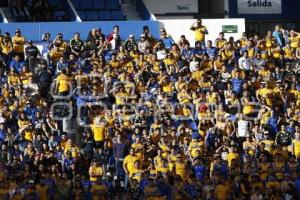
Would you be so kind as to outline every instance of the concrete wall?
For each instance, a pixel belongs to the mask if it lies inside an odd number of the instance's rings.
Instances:
[[[225,38],[229,39],[229,37],[234,37],[235,40],[239,39],[241,36],[244,31],[245,33],[245,20],[241,18],[242,19],[202,19],[203,25],[205,25],[207,28],[209,34],[205,36],[206,40],[211,40],[214,42],[218,35],[222,30],[222,26],[225,25],[235,25],[239,28],[238,29],[237,33],[225,33]],[[181,35],[185,35],[185,36],[189,41],[192,47],[193,45],[194,47],[195,39],[194,32],[190,30],[191,25],[195,22],[195,19],[174,19],[170,20],[159,20],[160,22],[160,26],[165,28],[168,34],[170,34],[176,42],[179,41]]]

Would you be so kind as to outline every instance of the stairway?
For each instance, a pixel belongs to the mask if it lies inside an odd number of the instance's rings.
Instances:
[[[136,1],[134,0],[123,0],[121,6],[124,16],[125,15],[127,20],[142,20],[137,11],[136,6]]]

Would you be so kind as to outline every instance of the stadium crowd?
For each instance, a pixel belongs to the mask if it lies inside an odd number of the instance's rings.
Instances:
[[[161,200],[165,199],[244,200],[291,200],[300,198],[300,123],[300,86],[299,82],[300,34],[293,30],[285,30],[278,25],[264,35],[243,33],[240,38],[228,38],[221,32],[214,41],[204,41],[209,31],[198,19],[190,28],[195,34],[195,44],[191,45],[184,35],[177,42],[162,27],[159,39],[153,38],[148,27],[144,27],[139,38],[133,35],[121,39],[118,25],[107,36],[98,28],[93,28],[85,42],[77,32],[70,41],[66,41],[61,33],[54,37],[47,33],[43,35],[41,52],[31,41],[27,41],[19,30],[12,36],[5,32],[0,39],[1,62],[0,73],[1,89],[0,106],[1,110],[0,125],[0,199],[26,200],[71,199],[78,200],[133,199]]]

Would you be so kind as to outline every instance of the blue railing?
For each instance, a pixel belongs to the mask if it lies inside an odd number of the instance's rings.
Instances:
[[[30,23],[16,23],[0,24],[0,29],[4,32],[8,32],[14,35],[16,29],[21,29],[23,34],[27,40],[40,41],[42,34],[46,33],[50,33],[52,39],[59,33],[63,33],[65,39],[68,40],[72,38],[74,33],[78,31],[81,35],[81,38],[85,40],[87,38],[89,31],[93,28],[101,28],[103,33],[107,35],[112,31],[114,25],[118,25],[120,28],[120,33],[121,39],[127,39],[129,34],[134,34],[137,38],[142,32],[143,26],[147,25],[149,27],[152,34],[155,38],[159,38],[159,23],[156,21],[95,21],[91,22],[52,22]]]

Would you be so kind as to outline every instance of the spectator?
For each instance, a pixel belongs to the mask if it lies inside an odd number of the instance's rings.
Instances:
[[[30,73],[28,63],[23,64],[17,52],[10,63],[13,45],[7,32],[2,38],[0,52],[7,61],[7,68],[0,59],[0,87],[1,91],[0,104],[0,169],[1,199],[7,199],[9,195],[19,199],[43,198],[54,199],[98,199],[121,198],[138,199],[142,198],[165,199],[259,199],[297,198],[300,130],[299,125],[299,69],[297,68],[298,48],[296,44],[299,39],[295,31],[291,31],[291,37],[287,40],[286,31],[281,30],[285,43],[282,47],[269,30],[265,36],[246,33],[235,39],[231,37],[226,42],[222,34],[214,36],[218,40],[215,48],[209,40],[205,49],[202,44],[205,38],[205,29],[200,22],[194,29],[198,38],[195,48],[191,48],[187,39],[183,37],[177,46],[166,33],[157,43],[150,35],[149,29],[145,26],[141,40],[137,45],[132,37],[126,41],[115,42],[112,37],[121,34],[117,28],[111,35],[112,39],[108,42],[98,30],[92,30],[89,41],[81,41],[77,35],[71,43],[66,43],[61,33],[50,44],[46,37],[44,41],[45,53],[48,47],[50,51],[47,62],[38,56],[34,46],[29,46],[25,51],[27,55],[37,57],[37,77]],[[53,95],[50,87],[54,82]]]
[[[13,47],[13,52],[16,56],[17,53],[19,55],[21,60],[23,61],[24,59],[24,50],[25,38],[21,35],[21,31],[20,29],[16,29],[15,34],[16,35],[12,37]]]
[[[119,26],[117,25],[115,25],[112,32],[107,36],[107,42],[111,42],[111,41],[113,38],[114,33],[115,35],[119,35]]]
[[[123,166],[124,164],[124,160],[126,156],[128,151],[128,147],[127,144],[122,141],[122,137],[119,133],[119,135],[117,135],[116,141],[113,146],[113,155],[116,162],[116,176],[119,177],[124,176]],[[125,172],[126,174],[126,171]]]
[[[12,39],[11,41],[10,35],[9,33],[5,33],[1,39],[1,46],[3,59],[6,65],[8,65],[10,62],[12,56],[13,46]]]
[[[227,42],[228,41],[224,38],[224,34],[225,33],[221,32],[220,31],[219,36],[216,40],[215,42],[215,46],[219,49],[222,49],[224,47]]]
[[[150,48],[150,45],[148,41],[146,40],[145,39],[145,35],[143,34],[141,34],[140,38],[140,42],[138,43],[138,47],[140,52],[145,53],[146,51],[146,49]]]
[[[14,69],[16,72],[20,73],[22,69],[24,62],[22,62],[19,54],[16,54],[10,64],[10,69]]]
[[[165,29],[161,29],[161,42],[165,45],[163,46],[167,49],[170,49],[173,44],[175,43],[171,36],[167,34]]]
[[[207,42],[207,46],[205,48],[206,55],[207,53],[210,59],[214,59],[217,55],[217,48],[213,46],[212,45],[212,41],[208,40]]]
[[[31,72],[35,75],[36,73],[37,57],[40,56],[40,52],[38,48],[35,46],[34,46],[32,41],[30,40],[28,41],[28,45],[25,49],[25,52],[26,58],[25,62],[28,63],[30,71]]]
[[[50,33],[45,33],[44,35],[43,33],[42,40],[42,50],[41,55],[44,59],[48,59],[48,54],[50,51],[52,47],[52,43],[50,39]]]
[[[278,24],[277,26],[276,24],[275,29],[272,35],[276,40],[279,46],[282,47],[283,47],[285,43],[282,32],[283,28],[282,30]]]
[[[42,67],[41,69],[38,73],[38,76],[40,92],[41,96],[46,97],[48,95],[46,91],[49,91],[51,83],[52,83],[52,72],[47,68],[47,64],[45,61],[42,63]]]
[[[128,40],[126,40],[124,45],[126,50],[129,52],[130,52],[135,48],[133,47],[137,45],[137,44],[134,39],[134,35],[132,34],[130,34]]]
[[[204,50],[205,46],[205,35],[208,34],[207,28],[206,27],[202,25],[202,21],[201,19],[197,19],[197,21],[192,25],[190,29],[195,32],[195,42],[201,42],[201,46]]]

